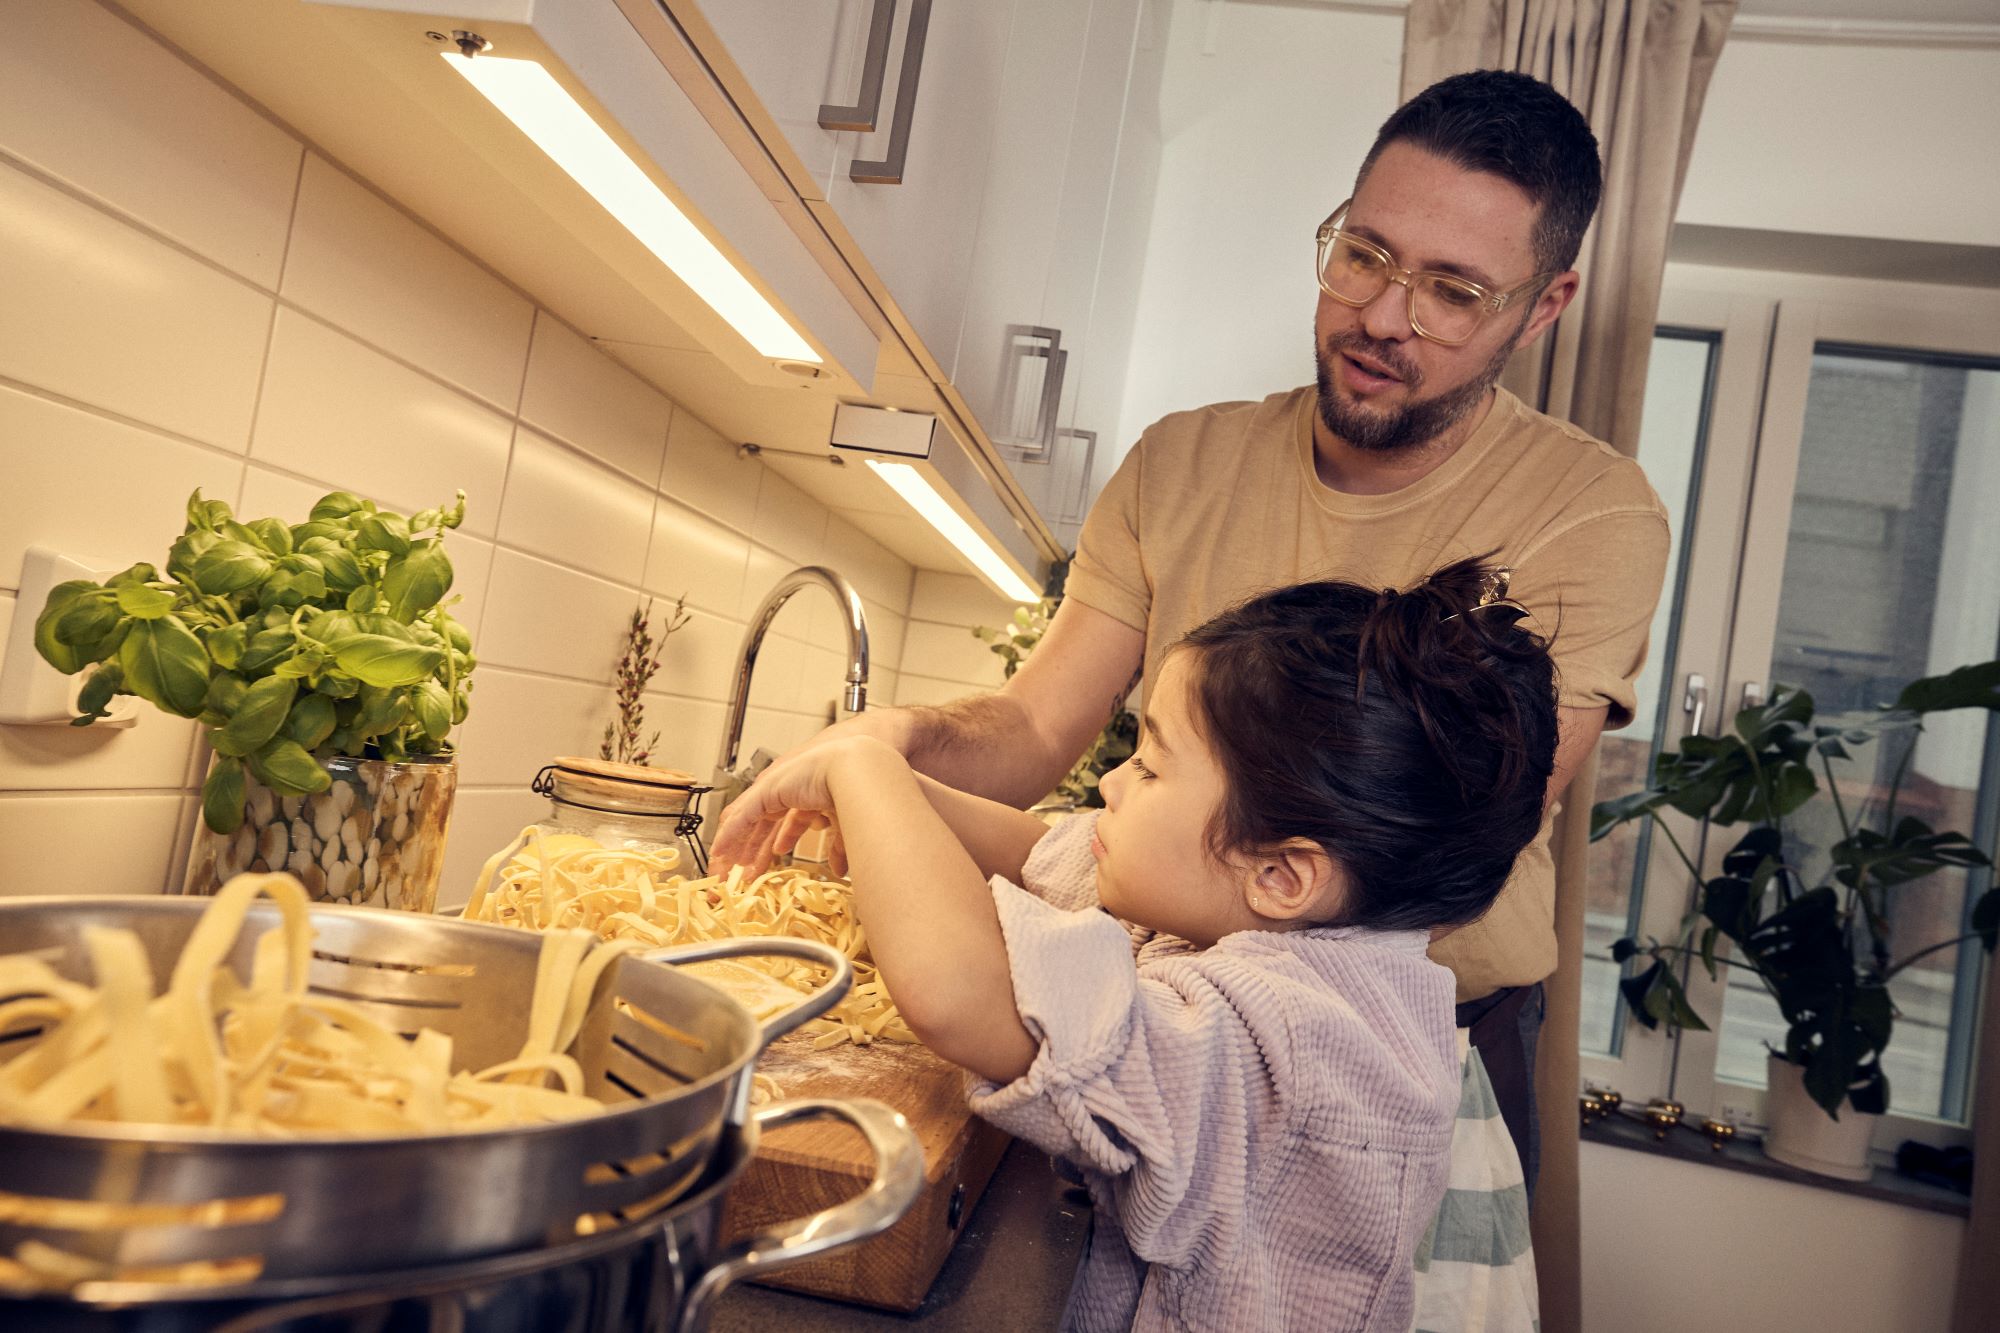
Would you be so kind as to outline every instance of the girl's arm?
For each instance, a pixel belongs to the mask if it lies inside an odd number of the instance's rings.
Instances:
[[[939,1055],[996,1083],[1009,1083],[1028,1070],[1038,1047],[1018,1018],[1005,943],[985,872],[956,836],[902,756],[881,741],[858,736],[809,750],[767,770],[758,786],[738,800],[747,806],[731,824],[732,839],[717,844],[716,859],[725,865],[739,843],[755,849],[766,841],[761,833],[792,809],[838,815],[855,886],[855,902],[873,957],[904,1018],[921,1041]],[[980,816],[971,820],[990,855],[1010,856],[1013,843]],[[963,816],[973,809],[961,802],[940,798],[946,807]]]
[[[915,774],[919,786],[934,812],[944,822],[987,879],[997,874],[1020,885],[1025,861],[1035,845],[1049,832],[1049,826],[1037,817],[1007,805],[953,788],[923,774]]]

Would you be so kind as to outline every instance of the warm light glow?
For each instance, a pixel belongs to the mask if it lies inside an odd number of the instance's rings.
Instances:
[[[818,363],[822,358],[540,64],[533,61],[443,52],[445,59],[762,355],[772,359]]]
[[[868,459],[866,464],[962,553],[1004,595],[1018,602],[1031,603],[1038,600],[1038,594],[964,518],[947,502],[918,470],[907,464]]]

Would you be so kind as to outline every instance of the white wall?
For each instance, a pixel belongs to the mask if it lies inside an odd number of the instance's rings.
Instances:
[[[15,605],[22,549],[36,542],[121,565],[164,556],[195,486],[249,514],[301,519],[319,493],[350,488],[408,512],[468,490],[468,522],[448,543],[481,665],[461,746],[461,779],[441,900],[461,898],[484,856],[546,807],[524,784],[553,755],[594,752],[611,707],[611,675],[629,613],[642,599],[687,596],[692,622],[669,641],[646,711],[663,734],[655,762],[709,772],[742,623],[779,575],[796,564],[830,563],[858,584],[871,622],[876,703],[896,698],[912,568],[646,385],[467,256],[139,30],[89,0],[43,0],[0,10],[0,446],[0,634],[40,609]],[[0,727],[0,893],[158,890],[175,881],[194,821],[202,757],[192,724],[145,708],[133,730]],[[829,600],[807,591],[785,608],[761,657],[745,742],[784,749],[824,724],[844,671],[843,641]],[[926,659],[939,679],[957,668]]]
[[[1582,1328],[1623,1333],[1714,1333],[1754,1329],[1762,1333],[1946,1333],[1965,1222],[1952,1216],[1588,1142],[1581,1145]]]

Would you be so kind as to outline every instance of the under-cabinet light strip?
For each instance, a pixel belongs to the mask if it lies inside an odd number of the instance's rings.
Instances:
[[[910,465],[869,458],[866,464],[972,563],[1004,595],[1020,603],[1034,603],[1039,597],[1031,585],[955,510],[918,470]]]
[[[541,65],[530,60],[442,52],[442,57],[758,351],[770,359],[817,363],[823,359],[699,229]]]

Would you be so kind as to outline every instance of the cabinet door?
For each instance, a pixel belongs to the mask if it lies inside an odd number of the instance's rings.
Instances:
[[[853,108],[889,64],[886,36],[874,43],[876,10],[888,11],[878,0],[706,0],[700,11],[818,186],[815,195],[823,198],[855,135],[822,125],[823,109]],[[877,114],[885,126],[891,101],[882,98]]]
[[[826,202],[947,375],[955,369],[990,149],[997,133],[1008,133],[996,114],[1015,7],[1014,1],[903,0],[898,4],[883,97],[883,119],[876,133],[842,135],[845,144]],[[893,158],[899,116],[905,144],[898,184],[854,180],[855,164]],[[910,24],[927,10],[921,44],[913,55]],[[905,80],[916,77],[915,98],[904,96]]]

